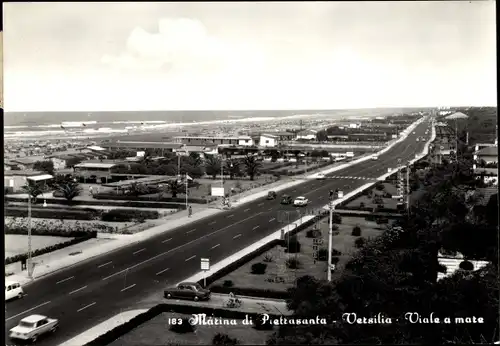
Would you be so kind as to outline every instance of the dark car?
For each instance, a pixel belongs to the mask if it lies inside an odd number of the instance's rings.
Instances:
[[[164,297],[168,299],[176,298],[179,299],[187,299],[196,301],[203,300],[209,300],[211,294],[210,290],[202,288],[198,283],[185,282],[179,284],[174,288],[169,288],[164,291]]]
[[[273,200],[277,198],[277,193],[274,191],[269,191],[267,197],[268,200]]]
[[[279,203],[284,204],[292,204],[293,202],[293,198],[291,196],[287,195],[283,195],[281,198],[281,202]]]

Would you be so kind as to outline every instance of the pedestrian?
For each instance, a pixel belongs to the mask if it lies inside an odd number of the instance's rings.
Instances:
[[[92,196],[93,194],[93,188],[91,185],[89,188],[89,192]]]
[[[192,206],[189,206],[188,211],[188,217],[191,217],[192,215]]]

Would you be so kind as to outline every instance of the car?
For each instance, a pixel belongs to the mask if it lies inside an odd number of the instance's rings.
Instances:
[[[283,204],[287,205],[288,204],[292,204],[293,202],[293,200],[291,196],[287,195],[283,195],[281,198],[281,199],[280,203]]]
[[[416,134],[416,132],[413,132],[413,134]]]
[[[267,200],[273,200],[277,198],[277,193],[274,191],[269,191],[267,196]]]
[[[164,290],[164,297],[168,299],[176,298],[181,299],[188,299],[196,301],[203,300],[209,300],[212,292],[208,289],[203,288],[200,284],[193,282],[184,282],[179,284],[175,287]]]
[[[416,138],[416,142],[419,142],[419,138]]]
[[[7,280],[5,282],[5,301],[8,301],[14,299],[19,299],[23,297],[24,296],[24,292],[19,282],[15,281]]]
[[[327,177],[323,174],[321,173],[317,173],[315,178],[318,180],[325,180],[326,178]]]
[[[295,206],[307,206],[308,202],[309,202],[307,198],[300,196],[295,199],[293,203],[294,205]]]
[[[56,331],[59,325],[59,321],[42,315],[35,314],[24,318],[19,321],[18,325],[13,328],[9,330],[9,339],[15,339],[36,342],[37,339],[44,334],[54,332]]]
[[[373,155],[371,159],[374,160],[378,160],[378,156],[376,154],[374,157]]]

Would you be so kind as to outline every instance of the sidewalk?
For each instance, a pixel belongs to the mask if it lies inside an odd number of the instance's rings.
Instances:
[[[84,345],[120,325],[126,323],[136,316],[148,311],[148,309],[136,309],[123,312],[101,323],[79,335],[58,346],[71,346]],[[293,313],[287,309],[285,300],[275,300],[241,296],[236,297],[242,301],[241,307],[237,308],[227,308],[225,309],[240,311],[247,313],[263,313],[288,316]],[[194,302],[186,300],[173,300],[159,299],[158,304],[163,303],[181,305],[192,305],[216,308],[225,308],[225,303],[229,300],[229,296],[224,294],[217,294],[213,293],[209,301],[199,302]]]

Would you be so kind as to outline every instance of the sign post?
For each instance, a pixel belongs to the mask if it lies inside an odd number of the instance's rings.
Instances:
[[[210,262],[208,258],[201,258],[201,270],[205,272],[204,279],[204,288],[206,288],[206,272],[209,271],[210,267]]]

